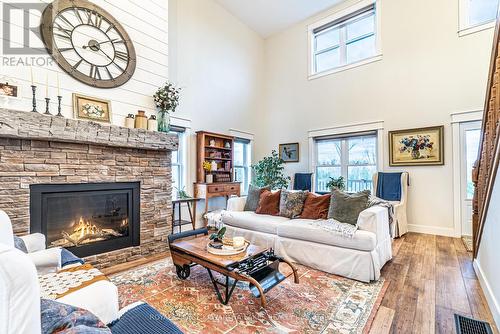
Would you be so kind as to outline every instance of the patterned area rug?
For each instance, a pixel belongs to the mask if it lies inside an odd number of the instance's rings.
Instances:
[[[473,241],[471,236],[462,236],[462,241],[465,247],[468,252],[472,252],[473,250]]]
[[[367,333],[387,287],[384,281],[367,284],[299,266],[300,284],[294,284],[292,276],[266,294],[268,304],[265,309],[261,308],[259,300],[253,297],[245,283],[239,282],[227,306],[222,305],[217,299],[206,269],[198,266],[192,268],[190,277],[184,281],[177,278],[171,258],[111,276],[110,280],[118,286],[120,298],[120,308],[138,300],[146,301],[175,323],[186,333]],[[220,282],[222,277],[218,276]]]

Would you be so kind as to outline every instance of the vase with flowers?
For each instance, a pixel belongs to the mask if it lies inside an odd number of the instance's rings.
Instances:
[[[205,182],[208,183],[213,183],[213,175],[211,174],[212,168],[212,164],[208,161],[204,161],[203,164],[203,169],[204,169],[206,173],[205,174]]]
[[[430,154],[431,150],[432,151],[434,143],[430,139],[430,135],[418,135],[417,137],[413,136],[405,137],[400,140],[401,145],[400,150],[401,153],[406,152],[410,152],[412,159],[420,159],[421,155],[422,155],[421,151],[428,150]]]
[[[153,96],[157,111],[158,131],[163,132],[170,132],[170,113],[174,112],[179,104],[180,94],[180,89],[175,87],[174,84],[167,82],[164,86],[160,87],[157,91]]]

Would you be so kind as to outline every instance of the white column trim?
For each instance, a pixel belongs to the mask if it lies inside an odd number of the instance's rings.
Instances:
[[[176,126],[183,127],[187,129],[191,129],[191,125],[192,121],[190,119],[177,116],[170,115],[171,124]]]
[[[230,128],[232,129],[229,129],[229,134],[232,136],[250,140],[251,141],[255,140],[254,139],[254,134],[249,132],[235,129]]]
[[[462,214],[461,191],[461,156],[460,147],[461,149],[460,140],[460,123],[466,122],[479,121],[482,119],[483,111],[467,111],[465,112],[457,112],[451,114],[452,140],[452,157],[453,179],[453,233],[453,237],[461,237],[462,231],[461,224],[462,226]]]

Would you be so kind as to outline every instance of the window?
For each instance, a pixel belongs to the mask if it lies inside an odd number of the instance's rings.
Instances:
[[[465,131],[466,165],[466,199],[472,200],[474,193],[474,186],[472,180],[472,174],[473,166],[477,159],[480,142],[481,133],[481,129],[469,129]]]
[[[185,133],[185,128],[172,126],[170,133],[174,134],[178,136],[179,144],[177,151],[172,151],[171,166],[172,164],[172,183],[173,189],[172,193],[174,198],[176,197],[178,190],[181,190],[185,188],[185,178],[184,174],[185,162],[184,150],[186,146]]]
[[[368,189],[373,192],[373,185],[372,178],[373,174],[377,172],[377,132],[368,132],[370,133],[356,134],[345,136],[321,137],[315,139],[316,158],[315,167],[316,176],[315,179],[315,187],[317,192],[328,192],[327,184],[331,177],[336,177],[343,176],[346,181],[346,190],[349,192],[356,192]]]
[[[499,0],[460,0],[460,29],[461,31],[469,29],[476,31],[483,30],[481,29],[474,29],[487,24],[492,27],[494,26],[493,21],[496,19],[499,2]]]
[[[333,16],[310,27],[312,56],[311,75],[342,69],[349,65],[358,63],[365,60],[373,58],[379,54],[377,30],[377,14],[375,2],[364,1],[360,4],[364,7],[352,7],[347,11]]]
[[[247,195],[248,187],[250,183],[251,173],[251,141],[247,139],[237,138],[234,144],[234,178],[236,182],[241,182],[241,193]]]

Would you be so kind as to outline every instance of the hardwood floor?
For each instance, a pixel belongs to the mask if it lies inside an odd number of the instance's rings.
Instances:
[[[395,240],[393,245],[394,257],[392,261],[386,264],[382,271],[382,276],[391,282],[369,333],[455,333],[454,313],[472,317],[487,321],[494,326],[492,316],[472,266],[471,253],[467,252],[461,240],[453,238],[413,233],[409,233],[402,238]],[[498,330],[494,327],[494,332],[498,334]]]

